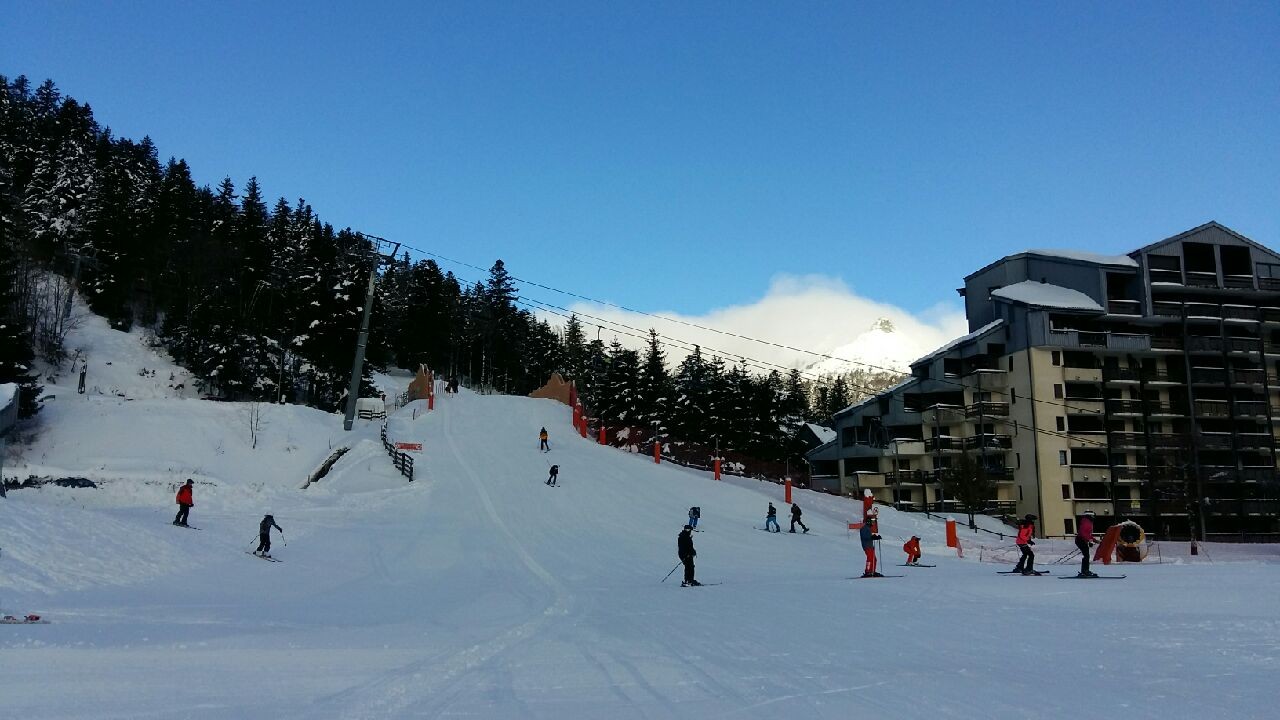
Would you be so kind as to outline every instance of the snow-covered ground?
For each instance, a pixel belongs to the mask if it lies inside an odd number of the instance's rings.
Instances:
[[[7,613],[42,613],[50,625],[0,625],[0,718],[676,718],[787,717],[967,718],[1115,716],[1135,718],[1272,717],[1280,655],[1277,548],[1212,546],[1192,564],[1182,544],[1160,548],[1161,563],[1098,569],[1126,581],[1085,581],[996,575],[1010,542],[964,529],[965,559],[944,547],[942,521],[885,509],[881,525],[887,580],[857,580],[863,555],[846,529],[857,507],[846,499],[797,490],[811,534],[759,532],[768,500],[786,517],[780,486],[737,477],[722,481],[573,437],[568,409],[551,401],[463,394],[441,397],[429,414],[419,401],[399,410],[388,423],[394,438],[424,443],[413,484],[393,470],[370,423],[343,434],[340,415],[267,405],[256,449],[250,445],[245,406],[132,392],[127,365],[162,361],[124,342],[117,358],[119,396],[50,389],[40,437],[5,466],[9,477],[87,477],[101,486],[93,490],[45,486],[15,490],[0,506],[0,605]],[[675,537],[691,504],[702,508],[697,575],[710,587],[681,589],[675,572]],[[287,531],[272,564],[247,555],[266,511]],[[171,527],[174,488],[186,476],[197,481],[190,530]],[[930,568],[898,568],[900,542],[920,534]],[[337,445],[351,448],[318,483],[300,486]],[[1071,546],[1046,540],[1036,547],[1047,561]],[[552,430],[552,453],[537,452],[537,428]],[[553,461],[561,466],[560,488],[542,484]]]

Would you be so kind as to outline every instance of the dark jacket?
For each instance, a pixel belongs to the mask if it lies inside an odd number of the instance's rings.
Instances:
[[[691,532],[690,530],[682,530],[678,537],[678,557],[682,559],[696,556],[696,551],[694,550]]]
[[[881,538],[871,530],[871,526],[869,522],[864,522],[859,532],[862,546],[864,550],[869,549],[874,547],[874,541]]]
[[[770,503],[767,513],[767,517],[776,517],[776,508]]]
[[[558,465],[552,465],[550,468],[550,475],[553,476],[557,476],[558,474]]]
[[[793,518],[798,519],[801,517],[802,512],[799,506],[794,503],[791,508],[791,514]]]
[[[689,509],[689,517],[694,518],[700,518],[700,507],[694,506]]]
[[[270,528],[274,527],[282,533],[284,531],[275,522],[272,516],[266,516],[260,523],[260,535],[269,535]]]

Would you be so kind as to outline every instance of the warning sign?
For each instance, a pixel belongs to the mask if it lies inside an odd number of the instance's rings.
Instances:
[[[395,447],[396,451],[415,452],[422,452],[422,443],[396,442]]]

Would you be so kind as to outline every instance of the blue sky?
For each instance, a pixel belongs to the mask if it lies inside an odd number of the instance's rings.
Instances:
[[[363,3],[343,9],[284,3],[10,3],[5,5],[0,74],[52,78],[122,136],[152,135],[163,154],[187,157],[201,183],[258,176],[270,196],[305,197],[326,220],[485,265],[500,256],[517,275],[642,309],[704,316],[715,308],[759,304],[775,278],[824,274],[849,293],[929,318],[940,303],[954,307],[961,276],[1008,252],[1038,246],[1122,252],[1213,219],[1280,248],[1280,5],[1239,3],[449,3]]]

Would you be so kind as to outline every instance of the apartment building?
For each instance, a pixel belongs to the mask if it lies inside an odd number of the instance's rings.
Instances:
[[[1277,415],[1280,411],[1280,254],[1213,222],[1120,256],[1056,250],[1032,250],[1007,256],[967,276],[961,290],[972,332],[913,363],[909,379],[834,416],[836,439],[808,453],[814,474],[835,474],[846,493],[869,488],[882,500],[916,508],[953,509],[937,480],[967,452],[997,483],[991,510],[1013,514],[1036,513],[1043,535],[1073,534],[1077,515],[1092,508],[1104,522],[1131,518],[1158,536],[1263,539],[1280,532],[1280,495],[1276,471]]]

